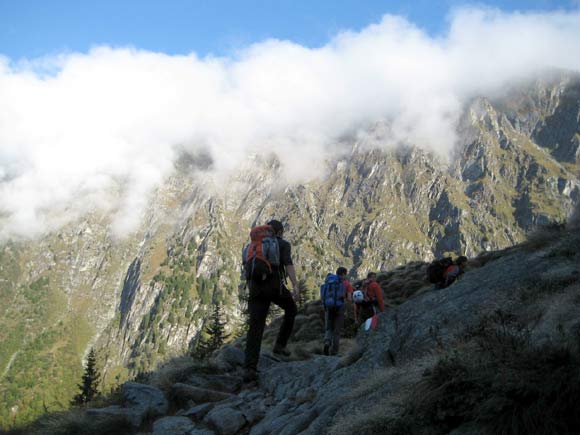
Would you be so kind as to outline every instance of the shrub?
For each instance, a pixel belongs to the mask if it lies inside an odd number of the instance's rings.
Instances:
[[[34,423],[27,427],[23,433],[34,435],[99,435],[103,434],[116,435],[127,435],[134,434],[135,431],[127,419],[121,416],[103,416],[101,417],[89,416],[80,411],[57,413],[50,414],[42,417]]]
[[[528,251],[534,251],[548,246],[558,240],[564,229],[564,224],[554,223],[553,224],[537,226],[536,228],[527,235],[527,240],[520,244],[522,248]]]
[[[519,288],[518,295],[521,301],[526,302],[535,301],[547,295],[553,294],[561,291],[570,285],[579,281],[580,277],[577,275],[563,275],[558,277],[544,278],[537,276],[529,279],[524,282],[523,286]]]

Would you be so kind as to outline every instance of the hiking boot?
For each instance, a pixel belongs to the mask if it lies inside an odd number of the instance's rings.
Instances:
[[[291,355],[291,352],[289,351],[285,348],[281,346],[277,345],[275,345],[272,352],[277,355],[288,357]]]
[[[244,383],[249,383],[258,381],[258,373],[256,369],[251,368],[247,368],[244,372],[243,376],[242,378]]]
[[[329,348],[330,348],[329,344],[324,344],[323,350],[323,354],[326,356],[330,355],[329,354]]]

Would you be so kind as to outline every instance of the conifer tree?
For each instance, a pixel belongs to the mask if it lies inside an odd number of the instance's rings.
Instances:
[[[305,278],[300,279],[298,284],[300,289],[300,291],[297,302],[298,308],[302,311],[307,303],[315,298],[313,290],[308,286]]]
[[[98,395],[98,388],[100,375],[96,367],[96,353],[93,347],[91,348],[87,360],[85,371],[82,377],[82,383],[78,385],[80,392],[72,398],[71,404],[74,406],[81,406],[86,404],[95,399]]]
[[[222,318],[223,316],[221,306],[218,302],[214,307],[212,314],[209,320],[209,324],[202,332],[201,337],[192,356],[197,359],[203,360],[207,358],[216,350],[220,348],[228,337],[228,336],[225,332],[225,327],[226,323]]]
[[[249,327],[249,288],[245,285],[240,285],[238,292],[238,299],[240,304],[241,312],[241,318],[239,326],[235,333],[234,338],[239,338],[246,335],[248,331]]]

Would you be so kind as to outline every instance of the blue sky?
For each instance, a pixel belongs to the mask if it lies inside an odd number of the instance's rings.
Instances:
[[[129,45],[140,49],[175,54],[195,52],[201,56],[209,54],[226,55],[239,48],[268,38],[287,39],[308,47],[321,46],[340,30],[359,30],[371,23],[380,21],[380,17],[387,13],[403,15],[433,36],[445,31],[449,11],[459,6],[470,4],[498,7],[505,11],[544,11],[578,8],[578,0],[529,0],[470,2],[455,0],[378,1],[347,0],[319,1],[288,0],[214,1],[173,0],[167,1],[133,0],[0,0],[0,53],[14,60],[37,57],[70,51],[85,52],[93,46],[104,44],[116,47]]]

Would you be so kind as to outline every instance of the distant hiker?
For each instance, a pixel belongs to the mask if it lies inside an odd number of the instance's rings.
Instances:
[[[436,289],[442,289],[447,287],[453,283],[464,271],[465,264],[467,261],[467,257],[461,256],[454,261],[449,257],[433,261],[427,268],[427,277],[428,281],[434,284]]]
[[[376,273],[372,272],[369,272],[365,281],[363,281],[361,289],[353,291],[353,301],[355,304],[355,322],[363,322],[378,312],[376,311],[384,312],[384,302],[382,289],[376,280]]]
[[[437,260],[435,260],[428,266],[426,272],[428,282],[435,284],[435,288],[441,289],[446,287],[445,283],[446,277],[445,275],[448,268],[453,265],[452,257],[447,257]]]
[[[324,355],[336,355],[339,350],[340,337],[344,321],[345,305],[353,291],[352,286],[346,278],[347,273],[347,269],[343,267],[339,267],[335,274],[328,274],[325,281],[321,286],[321,299],[323,303],[325,311],[325,326],[324,347],[323,351]]]
[[[459,256],[452,264],[448,266],[444,272],[444,287],[447,287],[453,283],[460,275],[464,273],[465,265],[467,261],[467,257],[463,256]]]
[[[248,381],[257,380],[257,369],[262,339],[269,307],[272,302],[284,310],[284,316],[274,348],[272,353],[288,357],[291,353],[285,348],[293,328],[294,320],[297,313],[297,308],[292,295],[286,286],[286,277],[290,278],[294,291],[294,297],[298,296],[299,288],[291,255],[291,244],[282,238],[284,231],[283,224],[277,220],[272,220],[265,225],[252,228],[250,235],[251,241],[243,251],[243,262],[249,289],[248,309],[249,313],[249,326],[247,337],[245,355],[245,369],[244,380]]]

